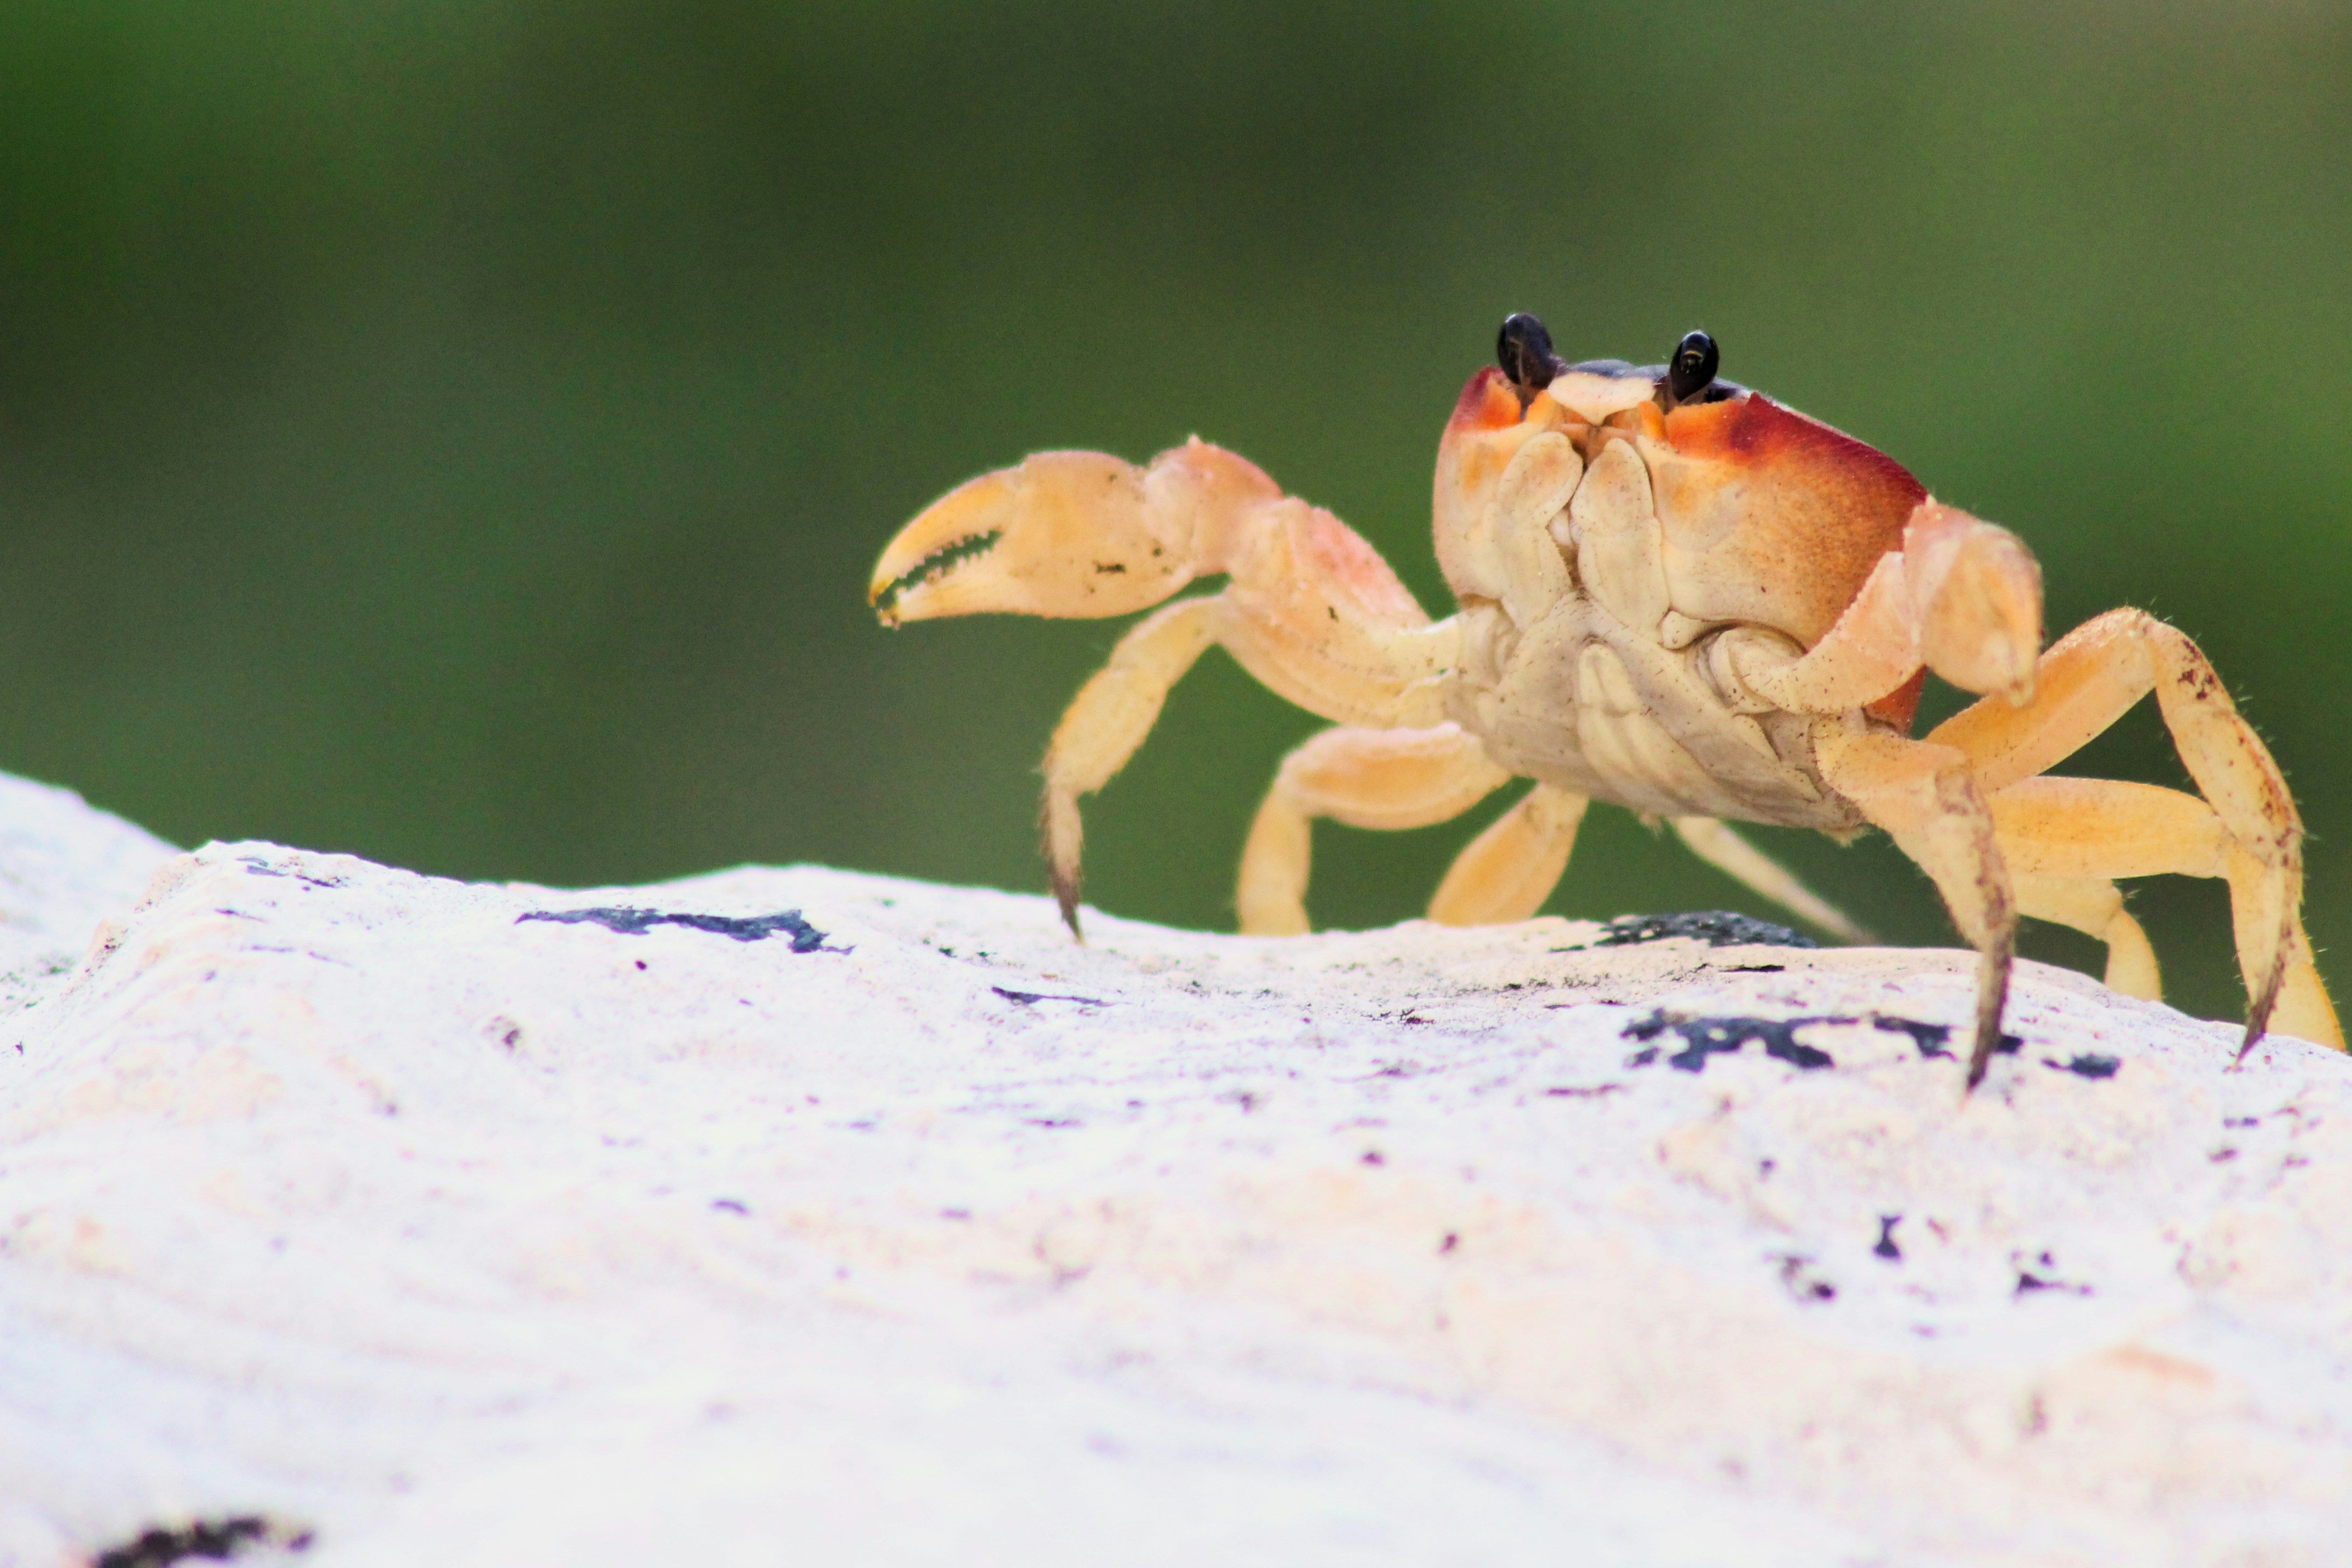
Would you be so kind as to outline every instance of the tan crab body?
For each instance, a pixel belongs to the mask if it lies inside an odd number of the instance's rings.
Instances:
[[[2110,985],[2153,998],[2158,969],[2115,879],[2171,872],[2225,879],[2249,993],[2248,1044],[2270,1023],[2340,1048],[2343,1040],[2300,925],[2301,827],[2277,768],[2187,637],[2137,611],[2109,612],[2042,652],[2039,568],[2014,535],[1930,500],[1912,475],[1877,451],[1752,392],[1714,380],[1714,343],[1693,333],[1668,368],[1561,364],[1532,317],[1506,322],[1498,368],[1473,375],[1441,440],[1433,498],[1435,551],[1459,611],[1433,623],[1370,548],[1332,515],[1289,497],[1252,464],[1196,440],[1140,468],[1095,453],[1047,453],[958,488],[902,530],[877,563],[871,593],[886,622],[989,611],[1098,617],[1159,605],[1196,577],[1226,575],[1223,591],[1169,603],[1132,629],[1066,713],[1047,752],[1044,823],[1053,882],[1075,931],[1082,831],[1076,800],[1108,781],[1145,737],[1171,684],[1214,643],[1279,695],[1337,723],[1286,758],[1244,847],[1237,899],[1244,932],[1303,932],[1313,818],[1398,829],[1449,820],[1517,776],[1537,786],[1465,851],[1432,900],[1432,918],[1469,925],[1532,915],[1564,871],[1586,804],[1598,800],[1667,821],[1694,851],[1766,896],[1849,940],[1861,933],[1724,825],[1726,819],[1851,833],[1879,826],[1928,873],[1982,963],[1971,1085],[1997,1040],[2018,915],[2056,920],[2106,941]],[[2202,797],[2119,781],[2040,777],[2152,690]],[[1928,671],[1985,698],[1920,740],[1908,728]]]

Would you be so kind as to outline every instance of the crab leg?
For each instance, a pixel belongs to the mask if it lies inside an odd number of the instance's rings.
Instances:
[[[1803,885],[1798,878],[1754,847],[1720,820],[1704,817],[1669,818],[1674,831],[1695,854],[1753,892],[1844,941],[1863,945],[1874,940],[1868,933]]]
[[[1787,711],[1831,715],[1865,706],[1896,689],[1923,665],[1967,692],[2003,694],[2013,703],[2032,695],[2042,629],[2042,591],[2039,567],[2014,534],[1932,500],[1916,507],[1904,530],[1903,548],[1883,555],[1853,601],[1813,647],[1793,661],[1773,664],[1758,659],[1740,663],[1737,674],[1749,691]]]
[[[1433,922],[1454,925],[1504,924],[1530,918],[1538,913],[1565,872],[1589,798],[1549,784],[1540,783],[1487,828],[1458,855],[1433,897],[1428,913]]]
[[[1254,821],[1242,858],[1236,898],[1242,933],[1248,935],[1297,935],[1310,929],[1303,901],[1311,865],[1311,821],[1319,816],[1371,830],[1401,830],[1430,825],[1455,818],[1507,781],[1510,775],[1487,758],[1480,743],[1451,722],[1429,728],[1379,730],[1341,727],[1318,733],[1286,756]]]
[[[2085,622],[2052,647],[2042,660],[2038,695],[2022,707],[1981,701],[1938,727],[1927,739],[1963,750],[1985,789],[2000,792],[2041,772],[2095,737],[2152,689],[2183,763],[2228,837],[2221,871],[2231,884],[2234,933],[2249,996],[2242,1054],[2263,1033],[2292,975],[2297,994],[2296,1026],[2307,1034],[2327,1012],[2326,1043],[2341,1043],[2314,968],[2300,925],[2302,826],[2283,777],[2266,747],[2240,716],[2204,655],[2186,635],[2141,611],[2119,608]],[[2144,837],[2189,831],[2166,818],[2139,819],[2127,812],[2131,831]],[[2179,846],[2181,853],[2201,852],[2202,838]]]
[[[1815,737],[1816,754],[1824,781],[1856,805],[1867,820],[1888,831],[1901,850],[1933,879],[1961,934],[1980,954],[1977,1027],[1966,1082],[1971,1090],[1981,1081],[1999,1036],[2014,949],[2015,900],[1990,810],[1965,755],[1955,747],[1908,740],[1883,731],[1837,730],[1822,720]]]
[[[876,568],[869,596],[886,622],[991,612],[1087,618],[1124,614],[1165,600],[1195,577],[1229,574],[1223,591],[1171,606],[1133,628],[1066,713],[1045,758],[1042,818],[1052,881],[1065,918],[1076,931],[1082,831],[1076,799],[1104,785],[1142,743],[1170,688],[1212,643],[1223,645],[1254,677],[1287,700],[1338,723],[1380,728],[1433,727],[1444,721],[1437,680],[1454,663],[1460,638],[1453,622],[1433,624],[1373,549],[1331,514],[1286,497],[1255,465],[1197,439],[1139,467],[1097,453],[1048,453],[966,484],[919,516],[888,547]]]
[[[2219,814],[2201,799],[2178,791],[2133,782],[2035,776],[1994,793],[1990,801],[2005,858],[2017,876],[2021,912],[2074,926],[2110,943],[2108,985],[2129,994],[2157,999],[2158,969],[2144,936],[2125,913],[2111,879],[2168,873],[2228,879],[2234,919],[2242,936],[2260,936],[2246,926],[2267,917],[2267,870],[2258,858],[2238,847]],[[2309,943],[2298,915],[2294,922],[2272,1024],[2283,1032],[2343,1049],[2340,1029],[2311,957]],[[2262,950],[2257,944],[2241,941],[2241,956]],[[2246,965],[2250,995],[2259,978]]]
[[[2103,983],[2121,994],[2149,1001],[2161,1000],[2161,970],[2151,946],[2139,924],[2125,910],[2123,895],[2113,881],[2098,877],[2051,877],[2018,873],[2012,878],[2020,915],[2068,926],[2097,939],[2108,947]],[[2004,840],[2004,854],[2013,854],[2017,846]]]

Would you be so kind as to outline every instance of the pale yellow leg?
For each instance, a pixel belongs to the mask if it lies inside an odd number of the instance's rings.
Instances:
[[[1487,758],[1481,744],[1452,723],[1422,729],[1334,728],[1317,735],[1286,756],[1254,821],[1242,858],[1236,897],[1241,931],[1247,936],[1297,935],[1310,929],[1304,901],[1311,866],[1311,822],[1320,816],[1360,828],[1394,831],[1430,825],[1455,818],[1509,779],[1510,775]]]
[[[1428,918],[1444,925],[1469,925],[1509,923],[1530,918],[1538,911],[1564,873],[1589,800],[1570,791],[1541,783],[1471,842],[1454,861],[1430,903]]]
[[[2014,950],[2015,901],[1990,812],[1963,755],[1955,748],[1905,739],[1884,732],[1840,732],[1824,724],[1816,733],[1816,754],[1823,779],[1892,838],[1935,882],[1960,933],[1980,954],[1977,1025],[1967,1080],[1971,1089],[1980,1081],[1998,1040]]]
[[[1725,644],[1741,682],[1774,706],[1790,711],[1830,715],[1864,706],[1895,691],[1923,664],[1963,690],[2026,698],[2032,691],[2041,641],[2042,599],[2039,568],[2021,542],[2011,532],[1931,500],[1920,503],[1906,525],[1901,549],[1885,554],[1837,621],[1803,655],[1786,661],[1755,643]]]
[[[2203,654],[2186,635],[2140,611],[2126,609],[2107,612],[2074,630],[2042,655],[2034,700],[2016,708],[1989,698],[1943,724],[1927,738],[1967,752],[1981,785],[1997,793],[2043,771],[2095,737],[2151,689],[2183,762],[2228,836],[2221,871],[2231,882],[2235,940],[2249,998],[2243,1050],[2261,1037],[2291,982],[2297,992],[2298,1033],[2316,1027],[2322,1011],[2333,1019],[2301,931],[2302,827],[2280,770],[2261,740],[2242,720]]]
[[[1675,833],[1694,853],[1752,891],[1843,941],[1867,945],[1873,937],[1842,913],[1812,893],[1791,873],[1756,849],[1727,825],[1714,818],[1685,817],[1668,819]]]
[[[2155,1000],[2156,963],[2137,925],[2124,914],[2110,878],[2173,874],[2226,878],[2231,889],[2233,922],[2243,937],[2266,929],[2271,868],[2235,842],[2219,814],[2202,800],[2179,791],[2134,782],[2043,776],[2020,780],[1990,800],[2003,852],[2018,880],[2021,909],[2025,915],[2059,921],[2110,942],[2109,985]],[[2341,1030],[2312,959],[2299,915],[2294,918],[2272,1024],[2281,1031],[2343,1049]],[[2241,962],[2260,945],[2240,940]],[[2117,979],[2118,973],[2134,981],[2145,974],[2146,989]],[[2036,907],[2037,898],[2060,912]]]
[[[1057,726],[1045,758],[1045,785],[1041,809],[1041,830],[1054,890],[1065,921],[1076,932],[1083,831],[1078,796],[1097,790],[1125,765],[1156,722],[1169,691],[1214,640],[1215,600],[1198,597],[1169,605],[1132,627],[1118,644],[1107,664],[1085,684]]]
[[[2045,877],[2019,873],[2012,877],[2019,911],[2022,915],[2066,925],[2103,942],[2108,947],[2104,983],[2122,994],[2151,1001],[2162,999],[2160,969],[2152,948],[2139,925],[2125,911],[2122,894],[2112,881],[2093,877]],[[2004,841],[2005,854],[2013,848]]]

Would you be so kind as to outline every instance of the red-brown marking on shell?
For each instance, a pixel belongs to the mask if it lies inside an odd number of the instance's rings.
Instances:
[[[1816,484],[1835,476],[1856,500],[1877,500],[1879,511],[1900,501],[1894,534],[1899,539],[1900,525],[1927,496],[1926,487],[1892,458],[1862,442],[1756,392],[1713,402],[1683,405],[1664,418],[1665,435],[1680,452],[1692,456],[1713,457],[1743,465],[1801,467],[1821,476]]]
[[[1903,466],[1864,444],[1751,392],[1717,402],[1684,405],[1664,418],[1664,446],[1651,455],[1666,546],[1670,586],[1675,608],[1702,620],[1751,621],[1781,630],[1810,648],[1853,598],[1880,556],[1900,546],[1904,524],[1927,491]]]
[[[1524,411],[1517,392],[1501,370],[1489,365],[1470,377],[1463,389],[1448,425],[1486,430],[1498,429],[1518,423]]]

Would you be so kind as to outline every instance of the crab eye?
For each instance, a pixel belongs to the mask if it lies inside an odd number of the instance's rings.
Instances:
[[[1695,330],[1681,339],[1668,369],[1668,391],[1675,404],[1694,399],[1714,382],[1719,364],[1719,352],[1716,341],[1706,331]]]
[[[1499,366],[1520,392],[1530,394],[1549,385],[1560,367],[1549,334],[1541,320],[1530,313],[1516,313],[1505,319],[1497,337],[1497,359]]]

